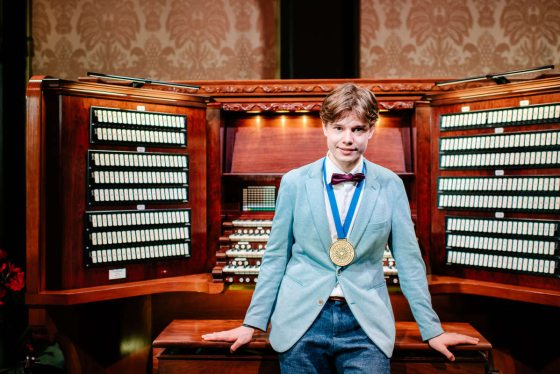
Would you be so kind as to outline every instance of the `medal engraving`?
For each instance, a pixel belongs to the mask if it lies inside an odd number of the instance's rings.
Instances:
[[[331,260],[335,265],[340,266],[346,266],[352,262],[354,258],[355,254],[354,248],[351,243],[344,239],[339,239],[333,242],[329,250],[329,255]]]

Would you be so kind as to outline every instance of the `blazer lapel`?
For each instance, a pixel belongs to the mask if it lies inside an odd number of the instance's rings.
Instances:
[[[324,197],[324,190],[322,169],[323,159],[319,160],[310,168],[306,182],[306,192],[309,205],[312,214],[313,222],[318,233],[324,248],[329,248],[331,243],[330,237],[329,226],[326,214],[326,209]]]
[[[366,165],[366,178],[364,179],[365,183],[362,199],[348,240],[355,246],[357,245],[364,234],[367,226],[373,213],[380,191],[380,186],[371,163],[367,163],[365,159]]]

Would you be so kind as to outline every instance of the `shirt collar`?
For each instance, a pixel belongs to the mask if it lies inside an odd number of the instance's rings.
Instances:
[[[343,171],[332,161],[328,155],[330,154],[328,153],[327,153],[325,165],[326,177],[330,184],[330,182],[332,178],[332,173],[337,173],[348,174]],[[363,164],[363,156],[360,156],[359,163],[358,161],[357,165],[349,172],[353,174],[355,173],[362,172]]]

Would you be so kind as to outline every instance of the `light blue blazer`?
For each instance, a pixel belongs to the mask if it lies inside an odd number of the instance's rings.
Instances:
[[[421,256],[412,221],[407,196],[401,179],[391,171],[364,159],[366,177],[362,198],[349,239],[357,253],[352,263],[338,272],[328,253],[331,241],[324,197],[323,158],[312,163],[291,171],[284,175],[280,184],[275,215],[270,236],[260,270],[257,285],[243,323],[266,331],[270,321],[270,343],[276,351],[283,352],[291,348],[313,323],[323,307],[335,285],[339,282],[350,308],[358,322],[369,337],[389,358],[392,354],[395,337],[395,322],[384,277],[382,262],[384,249],[392,232],[392,253],[397,263],[401,288],[408,300],[424,340],[437,336],[443,332],[439,319],[432,307],[426,279],[425,266]]]

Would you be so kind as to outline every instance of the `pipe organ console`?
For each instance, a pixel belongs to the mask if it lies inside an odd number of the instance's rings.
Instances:
[[[28,287],[30,298],[47,292],[95,287],[115,287],[122,283],[206,273],[211,284],[256,284],[274,213],[277,190],[283,173],[326,155],[318,112],[323,98],[339,81],[200,82],[199,96],[166,88],[135,88],[89,81],[71,82],[48,78],[33,78],[28,89],[27,181],[28,223],[28,274],[33,274]],[[560,211],[560,86],[558,77],[496,86],[481,86],[468,89],[441,91],[431,82],[393,82],[355,81],[377,93],[381,109],[380,120],[365,157],[398,173],[406,187],[423,257],[430,275],[455,276],[454,281],[475,280],[526,287],[527,301],[546,289],[549,296],[560,291],[560,240],[558,215]],[[387,249],[383,263],[388,284],[398,284],[398,266]]]
[[[324,96],[342,81],[328,80],[221,82],[197,82],[201,88],[193,95],[192,89],[146,86],[139,88],[89,78],[76,82],[36,76],[28,84],[26,148],[27,262],[26,302],[30,305],[30,326],[52,326],[73,339],[74,363],[86,360],[98,369],[109,351],[117,358],[142,361],[135,368],[145,366],[149,349],[140,348],[131,355],[120,350],[129,338],[136,344],[139,332],[148,346],[156,334],[151,329],[167,318],[149,297],[135,297],[165,292],[195,292],[220,293],[225,285],[252,286],[258,282],[259,269],[271,229],[280,177],[290,170],[325,156],[326,148],[318,113]],[[404,182],[431,292],[472,294],[560,307],[560,78],[546,78],[502,85],[481,85],[465,89],[437,88],[432,81],[388,81],[354,80],[376,93],[381,107],[380,120],[365,157],[395,172]],[[233,289],[210,302],[192,305],[189,316],[199,320],[216,315],[211,306],[233,298],[232,310],[241,310],[248,299],[246,291]],[[387,247],[383,261],[387,284],[398,286],[398,268]],[[92,348],[80,353],[95,337],[102,328],[113,348]],[[77,335],[68,315],[88,322],[88,331]],[[110,327],[92,317],[97,311],[117,316]],[[48,305],[72,305],[90,303],[87,308],[49,308]],[[194,300],[209,300],[215,295],[205,295]],[[403,300],[397,291],[391,299]]]
[[[216,265],[212,271],[214,281],[238,284],[255,284],[258,280],[259,267],[266,247],[274,213],[275,199],[282,175],[287,171],[326,156],[326,146],[318,113],[322,99],[334,85],[330,84],[309,97],[299,97],[303,102],[294,103],[288,102],[279,109],[267,106],[266,101],[272,98],[242,98],[253,102],[234,107],[228,98],[220,108],[221,176],[222,189],[220,213],[222,217],[216,255]],[[384,110],[374,143],[366,156],[399,173],[406,182],[411,197],[414,202],[415,194],[412,177],[413,159],[411,146],[412,132],[410,121],[410,108],[401,110]],[[398,284],[397,267],[388,249],[383,259],[386,279],[389,284]],[[271,90],[269,95],[280,102],[291,100],[285,92]],[[218,102],[227,98],[214,96]]]
[[[206,97],[105,84],[79,83],[39,77],[31,80],[28,89],[27,153],[28,249],[29,295],[45,302],[41,294],[79,289],[126,289],[126,283],[175,277],[204,272],[208,266],[206,234],[207,221],[206,202]]]
[[[227,283],[237,283],[254,284],[258,282],[259,268],[265,251],[269,233],[272,226],[272,220],[239,220],[223,223],[224,233],[228,235],[220,238],[220,250],[216,253],[217,265],[213,270],[213,275],[215,280]],[[388,246],[384,251],[383,261],[384,275],[386,280],[389,285],[394,285],[398,284],[398,275],[395,261]]]
[[[433,270],[471,279],[486,280],[519,286],[534,287],[536,292],[543,291],[551,296],[560,291],[560,172],[560,81],[556,78],[540,80],[433,95],[429,101],[433,118],[431,126],[437,141],[432,144],[432,163],[435,167],[432,176],[432,206]],[[550,299],[546,302],[558,305],[558,297]]]

